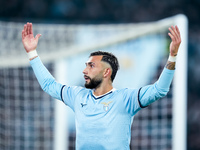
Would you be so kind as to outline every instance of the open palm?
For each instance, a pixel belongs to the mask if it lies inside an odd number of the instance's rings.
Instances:
[[[173,27],[175,26],[171,26],[171,28],[169,28],[170,33],[167,34],[171,37],[172,42],[170,44],[170,55],[172,56],[176,56],[178,52],[179,47],[181,43],[181,39],[180,32],[177,26]]]
[[[27,53],[36,49],[37,48],[38,40],[41,35],[42,34],[37,34],[36,37],[34,37],[32,27],[32,23],[28,23],[24,25],[24,29],[22,31],[22,42]]]

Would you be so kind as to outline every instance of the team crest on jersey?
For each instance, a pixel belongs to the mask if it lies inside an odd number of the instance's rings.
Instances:
[[[112,101],[106,102],[108,103],[104,102],[100,103],[103,104],[103,109],[107,112],[109,109],[109,104],[113,102]]]

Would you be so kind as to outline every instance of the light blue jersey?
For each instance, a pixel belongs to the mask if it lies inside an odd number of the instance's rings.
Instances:
[[[162,73],[158,81],[151,85],[145,86],[139,89],[128,89],[126,88],[118,90],[119,89],[114,89],[107,93],[101,96],[95,97],[92,90],[81,87],[73,86],[66,86],[56,82],[55,80],[47,70],[42,63],[38,57],[29,62],[30,63],[43,90],[55,98],[61,100],[74,111],[75,115],[76,125],[76,149],[79,150],[128,150],[130,149],[129,145],[131,136],[131,126],[134,115],[142,108],[161,98],[166,95],[169,90],[169,87],[173,78],[174,70],[169,70],[165,68]]]

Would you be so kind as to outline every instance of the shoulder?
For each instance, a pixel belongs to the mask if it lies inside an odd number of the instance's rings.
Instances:
[[[137,95],[139,89],[123,88],[121,89],[115,89],[114,93],[116,94],[123,95],[125,97],[130,96]]]
[[[89,92],[90,90],[80,86],[68,86],[64,85],[63,88],[64,91],[69,91],[73,92],[77,94],[80,92]]]
[[[68,105],[70,105],[69,102],[69,101],[73,101],[77,98],[81,98],[91,93],[91,90],[85,88],[80,86],[68,86],[64,85],[61,91],[61,97],[64,102]]]
[[[138,89],[124,88],[120,89],[115,89],[114,92],[119,93],[124,93],[137,92],[138,90]]]

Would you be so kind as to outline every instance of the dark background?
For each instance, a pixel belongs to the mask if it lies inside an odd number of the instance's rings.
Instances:
[[[199,150],[200,148],[200,101],[200,59],[198,59],[200,56],[200,26],[199,28],[200,20],[200,0],[0,0],[0,21],[11,21],[22,22],[26,23],[28,21],[32,22],[49,23],[80,24],[78,23],[84,24],[93,23],[91,24],[106,23],[130,23],[154,21],[175,15],[180,13],[184,14],[188,17],[189,21],[188,62],[188,109],[187,118],[187,150]]]

